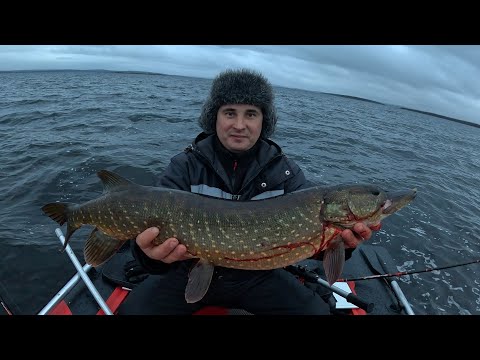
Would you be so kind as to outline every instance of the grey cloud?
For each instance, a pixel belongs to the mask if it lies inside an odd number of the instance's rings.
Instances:
[[[480,123],[480,87],[476,84],[480,74],[480,46],[379,46],[353,46],[335,45],[313,46],[304,45],[286,46],[237,45],[225,46],[157,46],[93,45],[89,46],[0,46],[0,70],[49,69],[69,68],[76,69],[132,70],[158,72],[170,74],[211,78],[224,68],[249,67],[262,71],[275,85],[356,96],[459,118],[465,120]]]

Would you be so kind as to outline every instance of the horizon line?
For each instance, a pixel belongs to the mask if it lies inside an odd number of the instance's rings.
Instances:
[[[172,74],[153,72],[149,71],[129,70],[118,70],[96,69],[24,69],[22,70],[0,70],[0,73],[34,72],[60,72],[64,71],[93,72],[103,72],[122,73],[144,75],[174,76],[208,79],[213,80],[213,78],[207,78],[196,76],[191,76]],[[451,121],[480,128],[480,123],[456,118],[431,112],[420,110],[399,105],[384,103],[366,98],[351,95],[332,93],[296,88],[291,88],[296,90],[308,91],[354,99],[385,105],[394,106],[406,110],[423,114],[429,115]],[[276,85],[274,86],[288,88],[288,87]]]

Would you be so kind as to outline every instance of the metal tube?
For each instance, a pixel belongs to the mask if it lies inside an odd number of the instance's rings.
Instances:
[[[322,285],[333,292],[343,297],[343,298],[347,298],[350,293],[345,291],[342,289],[332,284],[331,286],[327,281],[326,281],[320,278],[320,277],[316,277],[316,282]]]
[[[78,273],[77,272],[67,283],[49,302],[38,314],[39,315],[47,315],[49,311],[53,309],[64,297],[79,281],[81,279]],[[87,264],[86,263],[83,267],[83,272],[88,272],[92,267],[91,265]]]
[[[80,276],[99,305],[102,309],[106,315],[114,315],[110,309],[102,297],[98,292],[94,285],[86,273],[83,269],[81,265],[70,246],[71,245],[67,245],[65,249],[70,258],[72,262],[76,268]],[[56,228],[55,232],[58,237],[63,244],[65,243],[65,239],[62,232],[60,228]]]
[[[411,307],[403,292],[396,281],[394,279],[391,283],[392,287],[398,298],[404,307],[407,314],[410,315],[415,315],[412,308]]]

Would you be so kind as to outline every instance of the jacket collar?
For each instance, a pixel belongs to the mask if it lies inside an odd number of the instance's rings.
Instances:
[[[245,175],[244,184],[245,185],[250,181],[272,160],[277,157],[282,155],[282,148],[272,140],[260,138],[254,147],[255,155],[252,160],[252,164]],[[191,147],[194,152],[199,155],[216,171],[226,184],[230,184],[228,176],[222,166],[218,155],[215,150],[216,134],[209,134],[202,132],[194,140]]]

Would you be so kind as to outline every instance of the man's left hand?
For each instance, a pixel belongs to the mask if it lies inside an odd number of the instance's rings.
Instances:
[[[354,248],[364,241],[370,239],[372,234],[372,230],[367,226],[363,223],[360,222],[355,224],[351,230],[349,229],[343,230],[341,235],[347,248]]]

